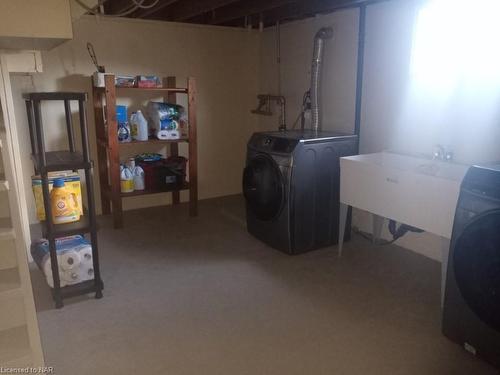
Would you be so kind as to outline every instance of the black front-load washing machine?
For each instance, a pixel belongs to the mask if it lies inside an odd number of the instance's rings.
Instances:
[[[246,201],[247,226],[249,233],[272,247],[290,254],[297,254],[338,243],[339,198],[339,180],[340,174],[339,157],[355,155],[357,147],[357,136],[340,134],[331,132],[316,132],[311,130],[297,131],[287,131],[254,133],[248,143],[246,165],[243,175],[243,190]],[[350,225],[346,225],[346,235],[349,239]]]
[[[456,211],[448,261],[442,324],[443,334],[463,346],[468,350],[487,360],[500,368],[500,165],[493,167],[471,167],[463,180]]]

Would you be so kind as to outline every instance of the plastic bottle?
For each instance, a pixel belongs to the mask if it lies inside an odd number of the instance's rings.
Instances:
[[[134,185],[133,176],[131,170],[127,167],[125,166],[121,171],[121,176],[120,174],[121,182],[121,192],[124,193],[129,193],[134,191]]]
[[[148,135],[149,131],[148,127],[148,123],[146,119],[140,110],[139,109],[136,113],[135,117],[136,131],[137,129],[136,138],[134,138],[138,141],[147,141],[148,139]]]
[[[130,142],[131,138],[130,137],[130,132],[129,128],[128,123],[124,123],[120,122],[119,124],[118,122],[118,141],[122,143]]]
[[[133,179],[134,190],[144,190],[145,188],[145,175],[144,171],[140,166],[136,166],[135,164],[135,160],[131,157],[129,160],[129,169],[130,169],[132,173]]]
[[[122,143],[131,141],[130,131],[130,127],[127,118],[127,106],[117,105],[116,108],[116,119],[118,126],[118,141]]]
[[[138,132],[136,117],[137,117],[137,113],[136,112],[132,112],[132,113],[130,116],[130,122],[129,120],[130,126],[130,133],[132,140],[137,140],[137,136]]]
[[[51,202],[52,219],[54,224],[62,224],[74,222],[80,220],[80,212],[76,195],[65,188],[65,183],[64,179],[54,179],[53,188],[50,194]]]

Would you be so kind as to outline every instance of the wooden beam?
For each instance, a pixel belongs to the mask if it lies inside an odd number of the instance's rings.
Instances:
[[[179,22],[187,21],[205,13],[216,10],[219,8],[227,6],[238,2],[238,0],[183,0],[173,7],[164,10],[164,12],[155,13],[154,18],[168,21]]]
[[[132,4],[131,0],[108,0],[108,1],[104,3],[104,8],[105,14],[111,15],[116,14],[118,14],[127,9],[130,8],[131,4]]]
[[[331,12],[340,9],[358,6],[364,3],[368,4],[388,0],[297,0],[293,1],[281,0],[260,0],[256,1],[248,1],[245,5],[237,7],[227,7],[215,12],[214,16],[208,23],[218,25],[227,24],[234,20],[240,19],[246,16],[257,14],[263,14],[264,22],[266,26],[274,24],[278,21],[285,21],[309,17],[318,14]]]
[[[322,14],[331,12],[342,9],[356,7],[366,3],[366,5],[389,0],[311,0],[307,1],[301,1],[281,13],[281,20],[285,20],[291,18],[303,18],[313,16],[316,14]]]
[[[217,9],[223,7],[230,5],[237,2],[239,0],[217,0],[205,1],[207,0],[200,1],[193,0],[191,1],[183,1],[184,6],[182,7],[180,6],[173,10],[172,21],[183,21],[188,20],[198,15],[212,11]]]
[[[158,4],[155,6],[151,8],[147,9],[142,9],[133,14],[133,17],[138,18],[143,18],[154,17],[155,14],[165,9],[169,6],[179,1],[180,0],[160,0]]]
[[[247,1],[243,3],[230,6],[214,11],[214,17],[210,20],[209,24],[218,25],[250,15],[261,13],[293,3],[297,3],[297,0],[258,0],[254,1]]]
[[[128,15],[128,17],[135,18],[146,18],[154,15],[154,14],[163,10],[169,6],[179,1],[180,0],[160,0],[154,7],[145,9],[139,8],[135,11]],[[108,0],[104,5],[105,13],[109,15],[119,14],[126,10],[130,8],[133,4],[132,0]],[[146,0],[144,4],[146,6],[153,3],[154,0]]]

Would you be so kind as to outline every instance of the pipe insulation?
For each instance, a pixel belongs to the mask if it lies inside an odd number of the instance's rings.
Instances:
[[[311,76],[311,85],[310,89],[311,105],[311,126],[314,131],[318,131],[320,128],[321,114],[320,110],[321,80],[321,72],[324,52],[325,42],[327,39],[331,39],[333,35],[333,29],[330,27],[324,27],[317,32],[314,38],[314,43]]]

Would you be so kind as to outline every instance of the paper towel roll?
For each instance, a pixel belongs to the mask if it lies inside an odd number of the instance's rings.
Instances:
[[[64,270],[72,270],[79,267],[81,260],[81,258],[79,252],[75,250],[68,250],[61,254],[58,258],[59,267]]]
[[[93,261],[92,250],[91,246],[84,246],[86,247],[82,247],[79,252],[81,263],[83,265],[89,265],[89,266],[93,265]]]
[[[45,276],[47,276],[49,273],[52,274],[51,264],[50,259],[48,256],[43,263],[43,266],[42,270]]]
[[[92,264],[82,264],[82,265],[79,269],[79,277],[81,281],[85,281],[94,279],[94,272]]]
[[[71,285],[76,284],[82,281],[80,277],[78,268],[74,268],[76,269],[69,270],[65,270],[61,272],[60,273],[60,277],[67,285]]]
[[[93,266],[89,266],[87,267],[82,267],[82,276],[81,276],[83,280],[93,280],[94,278],[94,271]]]
[[[48,273],[45,273],[46,280],[48,285],[52,288],[54,287],[53,276],[52,277],[52,272],[49,268]],[[66,280],[62,279],[60,274],[60,287],[63,287],[67,285],[67,284]]]

